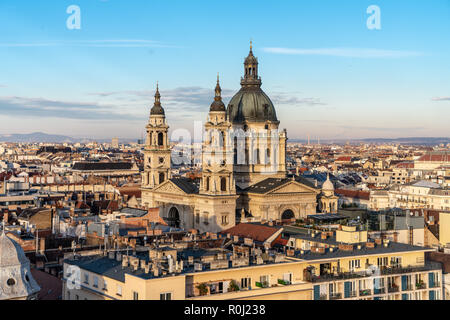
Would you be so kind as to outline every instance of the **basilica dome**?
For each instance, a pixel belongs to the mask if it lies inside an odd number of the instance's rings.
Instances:
[[[253,122],[277,121],[275,109],[271,100],[260,88],[256,89],[242,88],[231,100],[228,106],[228,116],[230,121],[234,123],[238,123],[246,121]]]
[[[227,111],[229,121],[233,123],[242,123],[246,121],[251,122],[267,122],[265,121],[278,122],[276,112],[273,104],[269,97],[265,94],[261,88],[261,79],[258,75],[258,60],[253,54],[251,45],[249,54],[245,60],[244,65],[244,76],[241,80],[241,88],[238,93],[236,93],[229,103]]]

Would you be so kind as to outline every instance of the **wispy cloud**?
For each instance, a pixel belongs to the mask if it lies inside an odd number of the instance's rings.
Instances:
[[[433,100],[431,101],[450,101],[450,97],[435,97],[431,99]]]
[[[389,50],[378,49],[364,48],[315,48],[311,49],[299,48],[289,48],[271,47],[267,47],[262,50],[269,53],[289,55],[308,55],[329,56],[340,57],[363,58],[392,58],[411,57],[420,56],[424,54],[420,52],[411,51]]]
[[[162,103],[164,108],[169,111],[173,110],[179,114],[180,111],[199,112],[207,112],[210,104],[211,104],[214,98],[214,88],[205,88],[198,86],[191,86],[189,87],[181,87],[165,90],[160,90]],[[127,91],[97,92],[88,94],[105,98],[107,97],[117,99],[126,100],[130,100],[134,102],[138,102],[145,103],[145,105],[153,105],[155,90],[129,90]],[[222,97],[225,103],[230,99],[235,92],[234,90],[226,89],[222,89]]]
[[[177,115],[182,110],[192,112],[207,112],[214,98],[214,90],[211,88],[206,88],[198,86],[192,86],[190,87],[179,87],[167,90],[160,90],[162,96],[161,98],[164,108],[170,112],[172,110],[177,111]],[[274,92],[268,94],[275,105],[304,106],[308,106],[327,105],[319,99],[307,97],[303,98],[299,97],[297,93],[285,92]],[[108,97],[133,102],[138,102],[148,104],[153,102],[154,90],[142,90],[140,91],[129,91],[101,92],[91,93],[89,94],[104,98]],[[237,90],[227,89],[222,89],[222,97],[225,104],[227,104]]]
[[[315,98],[309,97],[301,98],[296,95],[292,93],[282,92],[279,92],[269,95],[275,105],[279,105],[300,106],[313,106],[326,105],[326,103],[322,102],[319,98]]]
[[[119,112],[118,106],[95,103],[77,102],[51,100],[40,98],[14,97],[0,97],[0,113],[6,115],[14,117],[43,117],[48,118],[50,117],[59,118],[95,120],[140,120],[140,117],[127,113]]]
[[[178,47],[171,45],[162,43],[158,41],[149,40],[131,39],[118,39],[114,40],[91,40],[69,41],[60,41],[38,42],[12,43],[0,43],[0,47],[55,47],[59,46],[76,47],[125,47],[166,48],[173,48]]]

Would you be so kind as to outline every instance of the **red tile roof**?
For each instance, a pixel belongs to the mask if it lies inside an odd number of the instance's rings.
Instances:
[[[400,163],[399,163],[394,167],[399,168],[414,168],[414,163],[412,162],[402,162]]]
[[[450,162],[450,153],[444,152],[442,153],[432,153],[426,154],[420,157],[417,161],[430,162]]]
[[[137,199],[141,198],[141,191],[140,187],[123,187],[119,188],[120,195],[128,195],[129,199],[130,198],[134,195]]]
[[[347,197],[359,199],[368,200],[370,199],[370,192],[363,191],[357,190],[340,189],[336,189],[335,192],[338,195]]]
[[[37,282],[41,289],[38,295],[38,300],[61,300],[62,296],[62,281],[58,278],[42,271],[32,268],[31,271],[32,276]]]
[[[351,162],[351,157],[349,156],[340,156],[342,157],[339,157],[334,161],[338,162],[336,161],[347,162]]]
[[[269,238],[275,234],[279,229],[279,228],[256,224],[246,223],[241,223],[231,228],[220,232],[223,234],[231,234],[232,236],[236,236],[244,238],[250,238],[255,241],[264,242]]]

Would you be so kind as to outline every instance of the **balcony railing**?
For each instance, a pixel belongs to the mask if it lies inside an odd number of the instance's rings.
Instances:
[[[415,284],[416,289],[418,290],[422,289],[426,289],[426,284],[423,282],[419,282]]]
[[[441,286],[440,282],[435,282],[429,285],[430,290],[432,288],[437,288],[441,287]]]
[[[333,273],[325,274],[318,276],[307,274],[304,279],[311,282],[325,282],[342,280],[360,278],[365,278],[373,276],[373,275],[366,272],[341,272],[337,273]],[[379,275],[392,275],[409,273],[420,272],[435,270],[440,270],[441,266],[436,263],[428,262],[427,264],[420,266],[410,266],[404,267],[400,266],[394,267],[383,267],[379,269]]]
[[[330,295],[330,300],[337,300],[342,299],[342,294],[340,293],[333,293],[331,294]]]
[[[399,292],[399,288],[397,285],[396,287],[390,286],[392,287],[388,287],[388,292],[391,293]]]
[[[368,296],[372,294],[372,291],[369,289],[362,289],[364,290],[360,290],[359,293],[360,296]]]
[[[375,288],[374,291],[375,296],[377,294],[383,294],[387,291],[386,290],[385,288]]]

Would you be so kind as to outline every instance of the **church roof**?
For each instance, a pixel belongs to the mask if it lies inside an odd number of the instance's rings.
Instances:
[[[183,177],[176,177],[169,180],[172,182],[178,187],[188,194],[195,194],[199,192],[198,186],[196,184],[193,180]]]
[[[246,192],[253,193],[257,193],[264,194],[293,181],[291,178],[267,178],[243,190]],[[294,181],[305,185],[312,188],[316,188],[315,187],[311,182],[306,179],[302,177],[296,177]]]
[[[133,163],[129,162],[78,162],[73,165],[72,170],[87,171],[109,170],[131,170],[133,167]]]

